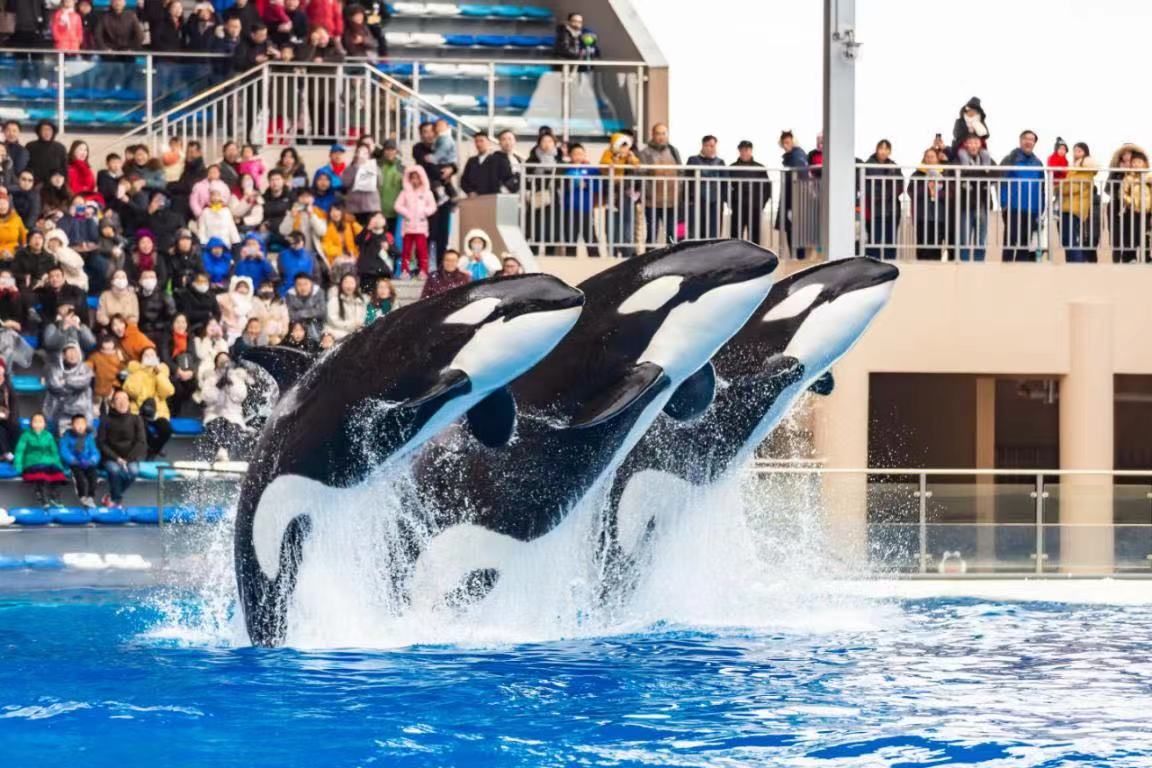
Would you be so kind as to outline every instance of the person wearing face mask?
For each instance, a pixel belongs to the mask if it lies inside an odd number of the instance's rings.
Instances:
[[[111,287],[100,295],[96,316],[98,326],[106,327],[110,324],[112,316],[119,315],[129,322],[135,323],[139,321],[140,313],[138,298],[136,292],[131,289],[126,272],[119,270],[112,275]]]
[[[187,287],[179,290],[174,297],[178,311],[186,316],[190,328],[194,331],[201,329],[212,319],[218,319],[220,315],[219,306],[215,298],[211,293],[209,279],[206,273],[198,272]]]
[[[59,229],[54,229],[47,234],[46,241],[46,248],[64,272],[66,282],[76,287],[86,294],[89,287],[88,277],[86,273],[83,257],[70,247],[67,235]]]
[[[55,435],[67,427],[72,416],[79,414],[91,419],[93,415],[93,370],[85,364],[79,344],[72,342],[66,344],[60,357],[48,366],[45,375],[46,394],[44,404],[44,410],[50,429]]]
[[[206,367],[201,367],[200,390],[204,405],[204,435],[200,451],[205,458],[211,458],[219,462],[228,461],[231,453],[239,446],[247,431],[243,413],[243,403],[247,396],[249,380],[247,373],[243,368],[233,365],[227,350],[215,355]]]
[[[150,269],[141,273],[139,291],[137,297],[139,309],[139,328],[151,341],[159,347],[170,329],[172,321],[176,314],[174,299],[160,288],[157,274]]]
[[[199,379],[203,380],[204,376],[213,369],[214,362],[219,354],[228,352],[230,345],[226,338],[222,324],[213,318],[200,331],[193,340],[193,345],[199,365],[197,374]]]
[[[356,217],[361,226],[365,225],[372,214],[381,210],[380,187],[380,167],[372,160],[370,147],[362,142],[356,147],[353,162],[346,167],[341,175],[342,182],[345,193],[345,208],[347,213]]]
[[[58,220],[57,226],[68,237],[71,247],[84,257],[96,249],[99,238],[99,227],[97,218],[84,196],[78,194],[73,196],[71,205],[67,213]]]
[[[225,336],[229,343],[233,342],[242,333],[251,312],[253,300],[253,282],[249,277],[232,276],[228,291],[217,295]]]
[[[173,292],[184,288],[190,284],[196,273],[202,269],[202,255],[200,246],[189,229],[184,228],[177,232],[174,245],[164,256],[165,271],[171,283],[171,288]]]
[[[250,318],[260,320],[262,333],[267,339],[269,344],[274,345],[280,342],[287,332],[289,323],[289,316],[286,304],[276,290],[274,282],[266,281],[259,284],[257,294],[250,313]]]
[[[170,413],[179,416],[185,405],[192,400],[198,389],[197,373],[199,364],[195,356],[194,344],[189,332],[188,318],[182,314],[177,314],[174,318],[170,329],[160,344],[161,358],[167,364],[174,390],[170,400]]]
[[[163,450],[172,434],[168,401],[176,392],[170,378],[169,367],[160,361],[159,355],[155,349],[144,350],[139,362],[129,362],[127,366],[127,377],[124,381],[123,388],[130,398],[132,412],[140,415],[146,424],[147,460],[151,460],[163,454]]]

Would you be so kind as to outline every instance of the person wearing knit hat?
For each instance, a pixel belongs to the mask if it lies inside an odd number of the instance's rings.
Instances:
[[[1066,169],[1070,165],[1067,157],[1069,150],[1067,143],[1060,137],[1056,138],[1053,152],[1047,159],[1046,163],[1049,168],[1058,169]],[[1061,181],[1067,177],[1067,172],[1063,170],[1058,170],[1053,172],[1053,177],[1057,182]]]

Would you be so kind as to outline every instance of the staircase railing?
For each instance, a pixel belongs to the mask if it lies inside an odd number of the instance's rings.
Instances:
[[[416,141],[420,124],[442,118],[454,127],[458,147],[480,129],[451,111],[433,103],[368,63],[326,64],[269,62],[242,74],[230,78],[123,134],[117,143],[145,143],[158,152],[171,137],[200,142],[206,157],[219,157],[227,141],[249,142],[257,145],[354,143],[360,136],[372,136],[379,140],[390,138],[408,144]]]

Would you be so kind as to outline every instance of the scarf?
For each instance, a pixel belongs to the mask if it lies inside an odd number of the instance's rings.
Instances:
[[[145,271],[154,270],[156,266],[156,251],[147,252],[139,251],[136,252],[136,262],[137,266],[141,272]]]
[[[172,356],[176,357],[187,352],[188,348],[188,341],[187,332],[184,333],[173,331],[173,343]]]

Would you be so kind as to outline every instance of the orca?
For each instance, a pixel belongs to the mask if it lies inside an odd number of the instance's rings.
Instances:
[[[602,569],[608,585],[632,572],[627,556],[652,530],[654,519],[646,498],[654,489],[675,487],[676,479],[699,487],[716,482],[727,473],[744,465],[806,390],[827,396],[835,386],[829,368],[853,346],[889,299],[899,272],[896,267],[867,257],[826,262],[780,279],[754,315],[711,360],[718,380],[715,401],[695,419],[679,421],[662,416],[624,460],[613,479],[602,521]]]
[[[515,436],[505,448],[490,448],[465,435],[428,444],[416,458],[416,501],[429,519],[430,542],[410,554],[413,567],[408,592],[414,604],[435,603],[451,584],[470,581],[476,570],[499,571],[500,553],[513,552],[515,542],[529,542],[551,531],[616,468],[666,406],[673,411],[703,409],[712,398],[710,358],[748,319],[768,294],[777,260],[775,254],[744,241],[728,240],[679,244],[621,262],[580,283],[587,305],[575,328],[539,364],[510,384],[519,414]],[[450,570],[433,574],[419,562],[430,548],[430,557]]]
[[[573,327],[582,313],[584,294],[552,276],[536,274],[471,283],[398,309],[343,340],[314,364],[302,352],[270,347],[245,356],[268,369],[283,393],[261,433],[241,489],[235,525],[235,563],[237,583],[248,635],[254,646],[278,646],[285,641],[289,600],[295,587],[303,543],[311,527],[311,515],[327,512],[339,502],[339,489],[357,486],[380,466],[412,453],[437,433],[466,413],[469,428],[483,444],[496,445],[506,441],[514,427],[515,405],[505,386],[544,357]]]

